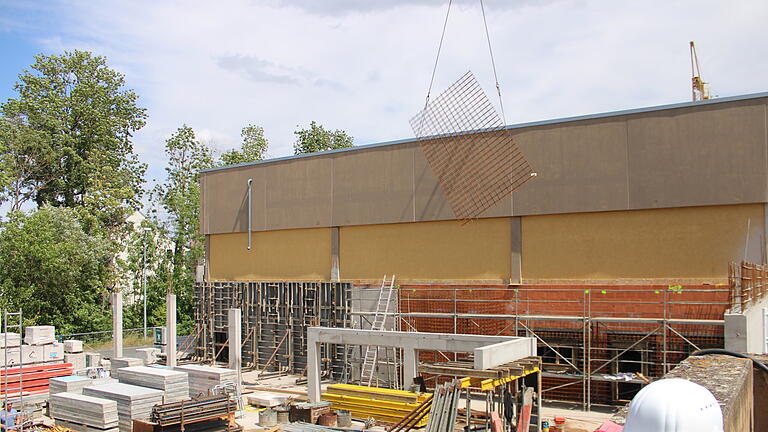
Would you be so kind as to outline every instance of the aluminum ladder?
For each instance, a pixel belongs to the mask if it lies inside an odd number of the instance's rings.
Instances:
[[[23,360],[22,355],[21,342],[23,335],[23,319],[21,310],[18,312],[10,312],[3,310],[3,320],[4,344],[3,351],[4,359],[4,376],[5,380],[4,393],[4,398],[2,410],[6,408],[9,398],[9,376],[8,371],[10,363],[14,362],[9,355],[9,348],[16,348],[18,351],[19,385],[18,390],[18,407],[17,411],[21,416],[23,409]],[[18,333],[20,339],[18,347],[8,347],[8,332],[14,330],[14,333]],[[24,427],[22,422],[18,427],[17,431],[22,432]],[[9,319],[15,319],[16,324],[9,324]]]
[[[379,331],[383,330],[386,322],[395,282],[395,278],[394,274],[388,281],[386,274],[383,278],[376,307],[374,319],[371,326],[371,330]],[[379,346],[366,346],[366,348],[361,369],[361,384],[371,386],[378,357]]]

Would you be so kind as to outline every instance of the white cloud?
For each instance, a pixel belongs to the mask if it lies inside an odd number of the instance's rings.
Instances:
[[[208,2],[128,0],[109,2],[71,2],[58,8],[65,30],[50,41],[50,48],[85,48],[107,56],[111,65],[123,72],[149,110],[150,122],[135,140],[143,159],[151,164],[151,175],[158,176],[164,164],[163,139],[184,122],[222,149],[238,145],[240,128],[249,123],[263,126],[271,143],[270,156],[291,154],[294,129],[315,120],[330,128],[346,129],[361,144],[412,136],[407,120],[422,107],[447,3],[439,0],[402,1],[288,0]],[[690,92],[688,41],[696,39],[705,79],[711,81],[714,92],[722,96],[767,90],[768,61],[763,54],[768,37],[763,25],[768,17],[768,2],[679,1],[611,2],[596,0],[527,1],[521,2],[490,0],[486,7],[508,122],[513,123],[689,100]],[[437,94],[469,68],[495,97],[481,14],[476,2],[457,0],[451,16],[433,94]]]

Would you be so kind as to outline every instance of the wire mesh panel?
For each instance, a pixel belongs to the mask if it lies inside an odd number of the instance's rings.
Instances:
[[[477,218],[531,178],[532,169],[514,141],[511,132],[505,128],[501,119],[471,72],[467,72],[458,80],[409,121],[424,155],[456,217],[462,220]]]

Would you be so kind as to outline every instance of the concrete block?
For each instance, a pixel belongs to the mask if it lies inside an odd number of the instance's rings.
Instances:
[[[87,352],[85,353],[86,363],[86,367],[99,367],[101,362],[101,353]]]
[[[43,361],[49,362],[47,361],[64,360],[64,345],[61,343],[52,343],[54,344],[43,345]]]
[[[33,345],[43,345],[55,342],[55,326],[29,326],[25,328],[24,344]]]
[[[21,350],[24,365],[25,364],[36,363],[45,361],[44,351],[44,347],[39,345],[22,345]]]
[[[16,347],[21,345],[21,336],[17,333],[0,333],[0,348],[4,348],[6,345],[6,339],[7,341],[7,346],[12,347]]]
[[[161,351],[159,348],[139,348],[141,349],[136,349],[136,353],[137,357],[141,359],[144,363],[144,365],[148,365],[156,363],[159,355]]]
[[[83,342],[79,340],[63,340],[64,346],[64,353],[79,353],[83,352]]]
[[[86,368],[86,354],[81,352],[82,353],[64,353],[64,359],[65,363],[69,363],[73,365],[74,370],[80,370]]]

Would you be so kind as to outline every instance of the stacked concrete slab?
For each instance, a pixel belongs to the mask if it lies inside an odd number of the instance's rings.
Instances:
[[[207,394],[215,387],[223,384],[227,382],[237,383],[237,371],[232,369],[198,365],[184,365],[175,367],[175,370],[186,372],[189,377],[189,393],[190,397],[194,397],[200,394]]]
[[[57,425],[82,432],[117,432],[119,423],[117,401],[73,393],[64,392],[51,395],[49,402],[50,416],[55,420]]]
[[[153,406],[162,403],[163,395],[163,391],[144,387],[120,383],[110,384],[90,387],[86,387],[83,391],[84,395],[112,400],[117,403],[117,409],[119,420],[119,428],[120,432],[131,432],[132,428],[132,419],[139,418],[149,417]]]
[[[119,381],[122,383],[140,386],[162,390],[165,395],[164,403],[176,402],[188,399],[189,393],[188,374],[185,372],[173,370],[169,368],[164,368],[141,366],[130,367],[119,369]]]
[[[121,358],[114,358],[110,360],[110,368],[112,377],[119,379],[119,369],[136,366],[143,366],[143,361],[137,358],[123,357]]]
[[[49,381],[49,393],[53,395],[54,394],[63,393],[82,394],[83,388],[94,385],[94,381],[86,377],[78,376],[64,376],[66,377],[51,378]]]

